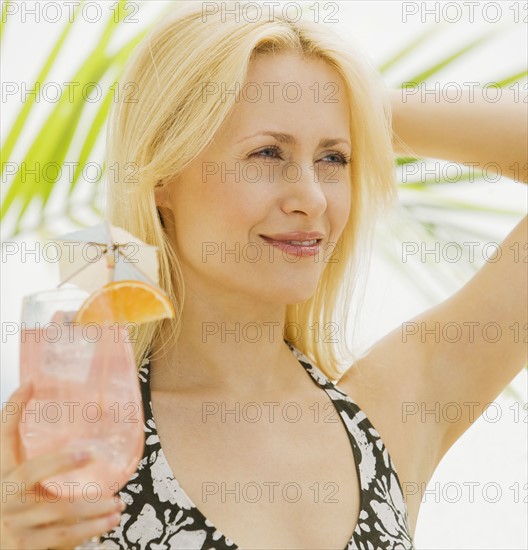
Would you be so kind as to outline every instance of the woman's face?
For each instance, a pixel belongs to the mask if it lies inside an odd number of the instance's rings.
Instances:
[[[248,295],[262,301],[286,304],[304,301],[312,296],[349,216],[350,208],[350,165],[346,163],[352,153],[349,132],[349,110],[344,83],[338,74],[322,60],[303,60],[290,54],[258,56],[248,76],[248,84],[241,88],[240,99],[211,144],[181,175],[156,194],[157,205],[161,208],[167,233],[182,261],[186,287],[194,282],[211,286],[216,291]],[[318,232],[320,239],[315,247],[277,242],[285,240],[306,241],[310,236],[287,235],[296,232]]]

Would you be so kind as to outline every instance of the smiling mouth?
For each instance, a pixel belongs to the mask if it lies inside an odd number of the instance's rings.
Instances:
[[[286,257],[292,256],[301,258],[318,257],[321,251],[323,238],[315,238],[303,240],[291,239],[274,239],[263,235],[259,235],[269,246],[282,251],[283,255],[286,254]]]
[[[317,239],[303,240],[305,241],[295,240],[285,240],[281,239],[279,240],[270,238],[263,235],[259,236],[266,241],[272,243],[279,243],[287,245],[307,247],[317,246],[322,240],[321,238]]]

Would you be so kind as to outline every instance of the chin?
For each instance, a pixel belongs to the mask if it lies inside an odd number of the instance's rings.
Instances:
[[[271,282],[264,283],[266,287],[266,297],[271,300],[283,304],[292,304],[304,302],[313,296],[317,287],[317,281],[311,281],[304,284],[300,281],[296,281],[293,277],[287,282],[271,284]]]

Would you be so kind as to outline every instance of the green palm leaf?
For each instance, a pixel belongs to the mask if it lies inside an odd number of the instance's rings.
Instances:
[[[7,162],[10,157],[29,115],[36,100],[36,94],[31,94],[24,103],[10,131],[2,148],[2,157],[4,162]],[[40,83],[44,82],[63,47],[63,45],[73,27],[70,23],[66,25],[43,66],[42,67],[36,79],[36,82],[33,86],[33,90],[36,86],[36,83]],[[79,4],[74,12],[73,17],[78,16],[82,4]],[[9,2],[4,3],[4,12],[2,21],[6,21],[5,12]],[[2,175],[4,172],[4,164],[2,164]]]
[[[9,214],[14,222],[13,237],[25,229],[40,228],[46,218],[45,208],[60,179],[60,175],[66,167],[66,157],[71,151],[74,141],[82,140],[81,148],[72,163],[75,169],[68,193],[68,199],[64,205],[65,215],[71,206],[69,200],[82,174],[82,169],[91,157],[93,149],[101,133],[107,118],[113,95],[111,89],[107,92],[99,108],[87,126],[79,127],[78,122],[87,110],[94,111],[88,97],[83,97],[78,88],[72,99],[64,92],[34,137],[23,157],[3,199],[0,211],[0,219],[4,220]],[[88,83],[99,83],[109,74],[118,77],[123,66],[131,51],[148,31],[148,27],[138,32],[115,53],[107,53],[108,44],[116,33],[126,15],[125,0],[120,0],[116,10],[108,20],[97,43],[68,81],[83,86]],[[30,115],[39,105],[36,101],[36,95],[30,94],[20,110],[2,146],[0,153],[2,160],[2,176],[5,182],[5,171],[10,162],[14,148],[20,143],[20,135]],[[35,83],[44,84],[75,24],[75,17],[83,7],[84,2],[79,4],[74,12],[73,23],[67,23],[39,72]],[[28,210],[31,205],[38,205],[42,214],[27,227]],[[38,178],[28,181],[24,169],[32,170],[40,167]],[[4,3],[3,10],[5,15],[8,5]]]

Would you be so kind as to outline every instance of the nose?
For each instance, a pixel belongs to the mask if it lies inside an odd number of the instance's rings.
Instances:
[[[316,218],[324,213],[327,207],[327,198],[320,182],[319,182],[313,165],[309,163],[300,164],[296,163],[291,163],[293,164],[283,171],[283,181],[282,210],[286,213],[297,212],[301,212],[311,217]]]

